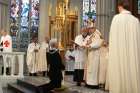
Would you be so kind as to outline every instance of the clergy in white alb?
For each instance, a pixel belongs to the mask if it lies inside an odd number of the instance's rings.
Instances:
[[[39,58],[38,56],[39,60],[37,66],[37,70],[38,72],[42,72],[42,73],[44,77],[47,71],[47,53],[49,50],[49,43],[48,45],[49,41],[48,37],[45,37],[45,39],[40,45],[39,54]]]
[[[138,19],[132,15],[130,11],[127,10],[128,4],[125,2],[121,2],[118,4],[118,8],[120,13],[114,16],[111,26],[110,32],[109,49],[109,87],[110,93],[140,93],[140,24]]]
[[[1,32],[2,36],[0,41],[0,44],[2,44],[2,47],[3,47],[3,52],[8,52],[9,53],[9,52],[12,52],[12,37],[10,35],[9,36],[7,31],[3,29]],[[2,69],[2,73],[3,73],[3,70],[6,71],[7,74],[9,74],[10,73],[11,61],[13,60],[11,59],[11,55],[3,55],[3,62],[4,62],[3,65],[4,65],[4,69]],[[5,74],[5,72],[4,73]],[[4,69],[5,69],[5,70]]]
[[[102,39],[99,37],[101,37],[101,33],[95,28],[90,28],[89,31],[90,34],[91,32],[90,37],[88,41],[86,46],[88,49],[88,59],[86,65],[87,65],[86,76],[86,84],[89,86],[93,86],[93,88],[97,88],[99,83],[99,69],[100,57],[100,53],[99,49],[102,43]]]
[[[99,72],[99,83],[101,86],[99,87],[104,87],[104,86],[106,83],[107,67],[108,65],[108,53],[109,51],[107,43],[106,44],[105,40],[100,48],[100,59]]]
[[[37,42],[37,38],[35,37],[33,37],[32,44],[31,42],[28,46],[27,55],[27,64],[30,75],[32,75],[36,76],[38,71],[37,70],[37,66],[39,62],[39,58],[38,60],[39,54],[39,50],[40,46]]]

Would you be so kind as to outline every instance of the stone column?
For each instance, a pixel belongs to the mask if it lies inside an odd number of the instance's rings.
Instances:
[[[50,0],[40,0],[40,25],[39,23],[40,27],[39,25],[39,31],[38,35],[39,41],[43,41],[45,36],[49,36],[49,4]]]
[[[116,0],[96,0],[97,8],[97,18],[96,25],[97,29],[99,29],[101,31],[102,35],[107,42],[109,39],[109,34],[111,21],[114,14],[115,8],[115,4],[116,6],[115,1]]]
[[[43,41],[45,36],[48,36],[49,38],[49,15],[50,17],[49,13],[51,13],[51,15],[53,18],[56,14],[56,8],[57,0],[40,0],[40,21],[39,36],[39,41]],[[50,8],[51,6],[51,10]]]

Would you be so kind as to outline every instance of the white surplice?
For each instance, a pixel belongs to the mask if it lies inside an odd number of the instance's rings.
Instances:
[[[99,31],[97,29],[93,34],[92,39],[91,37],[92,43],[90,45],[91,48],[88,49],[88,59],[86,65],[87,65],[86,69],[87,67],[86,72],[86,82],[88,85],[92,85],[92,86],[100,84],[99,83],[99,69],[100,57],[100,53],[99,49],[102,43],[102,41],[100,37]]]
[[[37,70],[37,66],[39,62],[39,57],[38,59],[39,55],[39,51],[40,45],[38,43],[34,44],[36,43],[31,43],[28,45],[27,56],[27,64],[29,72],[30,73],[34,73],[39,72]],[[38,52],[35,52],[35,50],[38,50]]]
[[[3,52],[12,52],[12,37],[9,35],[5,35],[7,36],[2,36],[1,39],[0,43],[4,44],[2,45],[3,47]],[[3,55],[3,59],[5,63],[4,63],[6,67],[10,67],[11,65],[11,60],[12,62],[11,55]]]
[[[47,71],[47,57],[46,53],[49,51],[49,47],[48,43],[44,42],[42,42],[40,46],[39,53],[39,60],[37,66],[37,71],[42,72],[43,71]]]
[[[84,69],[86,60],[86,49],[82,48],[81,45],[82,47],[85,41],[83,40],[85,40],[82,35],[78,35],[77,37],[76,35],[75,42],[78,46],[79,45],[75,50],[75,67],[73,68],[78,69]]]
[[[74,71],[74,68],[75,60],[70,58],[70,56],[75,57],[75,51],[73,50],[74,51],[67,50],[65,56],[66,66],[65,70],[66,68],[66,71]]]
[[[100,59],[99,72],[99,84],[105,84],[106,82],[107,69],[108,63],[108,54],[109,50],[108,52],[108,47],[102,46],[100,49]]]
[[[140,93],[140,25],[139,20],[132,15],[129,11],[125,10],[124,9],[121,13],[114,16],[112,23],[110,32],[109,49],[109,70],[108,68],[109,76],[109,87],[110,93]]]

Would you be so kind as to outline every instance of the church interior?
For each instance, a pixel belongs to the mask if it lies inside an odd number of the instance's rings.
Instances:
[[[75,39],[76,36],[80,34],[83,28],[91,23],[93,27],[99,30],[103,39],[108,43],[109,41],[109,33],[112,20],[113,16],[118,13],[117,4],[120,0],[0,0],[0,31],[2,29],[6,30],[12,39],[12,53],[8,53],[0,52],[0,86],[2,86],[3,93],[44,93],[44,92],[38,92],[37,90],[40,86],[49,82],[47,75],[43,76],[42,77],[42,73],[38,73],[37,76],[30,76],[28,70],[28,66],[27,59],[29,46],[28,45],[33,42],[35,37],[36,37],[39,44],[44,41],[47,37],[49,40],[54,39],[58,42],[58,47],[60,51],[60,55],[65,66],[67,65],[66,60],[66,54],[67,50],[71,47],[72,43]],[[80,86],[76,86],[76,84],[73,80],[74,66],[71,62],[71,67],[69,67],[63,71],[63,75],[62,88],[54,90],[50,92],[45,92],[47,93],[108,93],[110,92],[103,87],[95,89],[85,87],[83,83]],[[130,2],[130,9],[133,15],[140,19],[140,0],[124,0]],[[2,59],[3,55],[10,55],[12,60],[11,67],[15,67],[11,69],[10,75],[5,71],[7,67],[3,67],[3,63],[4,59]],[[39,58],[38,54],[35,53],[35,60],[36,62]],[[6,43],[7,47],[10,43]],[[3,73],[3,68],[5,69]],[[40,54],[44,52],[42,51]],[[1,50],[1,45],[0,48]]]

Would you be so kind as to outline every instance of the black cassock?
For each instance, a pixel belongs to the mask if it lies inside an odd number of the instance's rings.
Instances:
[[[47,60],[49,69],[48,73],[49,79],[50,77],[50,82],[47,84],[40,87],[40,89],[42,92],[40,93],[48,93],[49,91],[54,89],[55,88],[60,88],[61,87],[61,83],[63,79],[62,70],[66,69],[65,68],[62,62],[62,60],[58,50],[50,50],[47,54]]]

